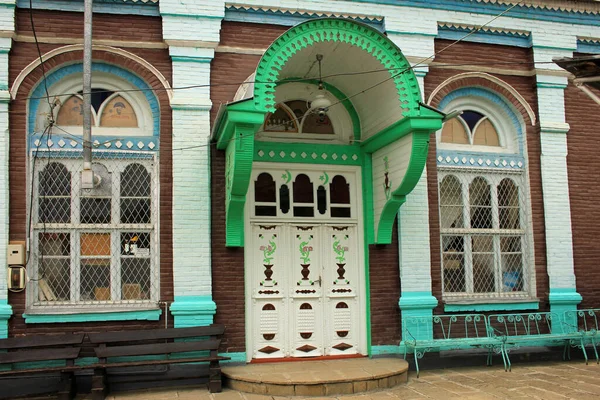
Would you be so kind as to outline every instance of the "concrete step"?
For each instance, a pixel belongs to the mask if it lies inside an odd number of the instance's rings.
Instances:
[[[401,358],[353,358],[351,359],[308,361],[280,362],[252,364],[240,366],[227,366],[222,368],[223,377],[225,386],[242,392],[278,396],[324,396],[342,394],[351,394],[390,388],[407,382],[408,376],[408,363]]]

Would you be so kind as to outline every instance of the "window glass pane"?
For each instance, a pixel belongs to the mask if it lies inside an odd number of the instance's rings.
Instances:
[[[151,188],[150,176],[145,167],[139,164],[132,164],[127,166],[121,175],[121,186],[120,217],[121,223],[140,224],[151,223],[151,200],[150,196]]]
[[[81,300],[86,301],[107,301],[111,300],[110,259],[86,258],[82,258],[81,263],[80,292]]]
[[[314,203],[314,198],[313,185],[310,180],[308,176],[304,174],[299,174],[296,178],[293,184],[293,201],[296,203]]]
[[[91,91],[91,103],[92,107],[97,114],[103,102],[115,93],[112,91],[100,88],[92,88]],[[78,94],[83,97],[83,91],[79,91]]]
[[[320,115],[315,112],[310,112],[305,118],[302,125],[302,133],[315,134],[334,134],[333,126],[331,121],[327,115]]]
[[[121,187],[120,189],[121,197],[149,197],[151,192],[151,186],[150,175],[144,166],[140,164],[131,164],[126,167],[121,175]]]
[[[81,197],[80,208],[80,222],[83,224],[107,224],[111,222],[111,198],[103,198]]]
[[[266,120],[264,126],[264,130],[268,132],[285,132],[298,133],[298,120],[289,112],[287,108],[283,106],[278,104],[275,112],[267,115]]]
[[[338,218],[351,218],[351,208],[347,207],[331,207],[331,217]]]
[[[255,215],[258,216],[277,216],[277,207],[275,206],[255,206]]]
[[[484,116],[484,115],[478,112],[471,110],[465,110],[461,115],[461,116],[457,118],[461,118],[466,123],[472,133],[474,128],[477,124]]]
[[[474,292],[479,293],[495,292],[494,262],[493,245],[493,236],[473,236],[471,240],[473,264],[473,282]]]
[[[100,125],[107,127],[138,127],[138,123],[136,115],[130,103],[121,96],[116,96],[105,105],[100,120]]]
[[[61,107],[57,115],[56,124],[64,126],[83,126],[83,100],[79,96],[73,95],[64,102]]]
[[[491,196],[490,187],[486,181],[482,178],[478,177],[473,180],[470,186],[469,191],[471,210],[471,227],[478,229],[492,229],[492,219]]]
[[[38,281],[38,301],[66,301],[70,300],[70,279],[71,275],[70,266],[70,233],[56,233],[39,233],[39,249],[38,253],[39,263],[38,273],[37,277]]]
[[[495,146],[499,146],[499,139],[498,134],[495,128],[489,119],[486,119],[479,124],[474,134],[473,143],[474,145]]]
[[[122,300],[144,300],[151,298],[151,234],[148,232],[125,232],[121,234],[121,286]]]
[[[521,236],[505,236],[500,238],[502,273],[502,289],[504,292],[519,291],[524,291],[523,262],[521,240]]]
[[[443,268],[444,290],[446,292],[466,292],[465,275],[464,252],[464,237],[460,236],[443,236],[442,241],[443,255],[442,260]]]
[[[313,207],[293,207],[293,211],[294,217],[314,217],[314,211]]]
[[[284,184],[280,187],[279,195],[280,199],[280,209],[283,214],[287,214],[289,212],[290,206],[290,196],[289,189],[288,185]]]
[[[463,202],[461,190],[461,185],[457,178],[453,176],[446,176],[440,185],[440,206],[441,228],[463,228]]]
[[[39,222],[54,223],[66,223],[70,222],[71,216],[71,174],[63,164],[59,163],[49,163],[39,174],[39,205],[38,216]]]
[[[261,173],[257,179],[254,183],[255,195],[255,201],[260,202],[269,202],[276,203],[276,186],[275,182],[270,174],[266,173]]]
[[[320,185],[317,190],[317,207],[320,214],[325,214],[325,213],[327,209],[327,204],[326,191],[324,186]]]
[[[469,139],[468,134],[463,125],[457,118],[445,122],[442,131],[441,142],[446,143],[465,144],[469,144]]]
[[[344,177],[340,175],[335,175],[330,184],[330,202],[334,204],[350,204],[350,190],[349,185]]]
[[[502,180],[498,186],[499,223],[500,229],[520,229],[520,218],[519,197],[518,188],[514,182],[510,179],[507,178]]]

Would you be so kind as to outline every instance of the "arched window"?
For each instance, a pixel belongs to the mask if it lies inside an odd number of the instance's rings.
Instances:
[[[277,104],[275,112],[267,114],[265,118],[264,129],[265,132],[280,132],[324,135],[331,135],[335,134],[332,122],[327,114],[321,115],[310,109],[310,105],[307,101],[301,100],[293,100]]]
[[[488,117],[479,112],[471,110],[464,110],[461,115],[445,123],[442,130],[441,138],[441,142],[448,143],[465,145],[488,146],[500,147],[500,140],[496,129]]]
[[[117,67],[95,64],[91,102],[93,145],[92,150],[93,184],[91,188],[83,187],[82,129],[83,119],[82,76],[81,65],[69,65],[49,74],[47,79],[52,108],[45,102],[30,102],[31,117],[29,150],[31,155],[32,247],[31,273],[32,290],[28,290],[28,307],[38,310],[51,309],[73,313],[73,307],[104,308],[126,308],[155,305],[159,298],[158,207],[158,153],[159,149],[158,130],[159,103],[151,91],[137,89],[147,88],[140,78]],[[51,111],[56,123],[48,128],[47,123]]]
[[[446,303],[452,303],[518,299],[528,300],[534,297],[535,287],[531,272],[533,265],[530,261],[533,256],[529,243],[530,230],[523,215],[530,207],[527,200],[526,155],[522,124],[516,122],[519,118],[500,96],[484,90],[470,88],[450,93],[439,105],[444,112],[462,111],[461,115],[446,122],[437,136],[437,163],[443,296]]]

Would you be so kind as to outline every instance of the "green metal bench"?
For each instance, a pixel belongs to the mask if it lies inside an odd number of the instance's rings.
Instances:
[[[600,363],[597,347],[600,340],[599,320],[600,316],[600,309],[580,309],[582,310],[566,311],[565,314],[564,320],[568,327],[572,328],[572,332],[577,332],[581,335],[582,341],[577,347],[581,348],[587,364],[588,362],[588,358],[585,346],[590,343],[594,351],[597,363]]]
[[[413,353],[418,378],[419,374],[419,359],[423,357],[426,352],[433,351],[478,348],[488,349],[487,365],[491,365],[493,353],[502,354],[506,370],[508,361],[504,359],[503,338],[492,333],[489,329],[486,316],[482,314],[456,314],[454,315],[434,315],[430,317],[414,316],[407,316],[403,318],[402,323],[403,328],[404,360],[409,351]]]
[[[571,345],[583,346],[583,336],[567,324],[557,314],[550,312],[536,312],[534,313],[516,313],[498,314],[488,315],[488,322],[490,331],[493,331],[496,336],[501,337],[504,343],[503,348],[504,358],[508,366],[508,370],[511,370],[511,363],[508,353],[513,349],[523,346],[538,346],[563,345],[563,359],[566,359],[567,353]]]

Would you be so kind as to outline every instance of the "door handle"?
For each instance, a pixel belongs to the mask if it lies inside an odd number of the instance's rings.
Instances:
[[[313,283],[317,283],[318,281],[320,288],[321,286],[321,276],[319,276],[319,279],[314,281],[313,282]]]

